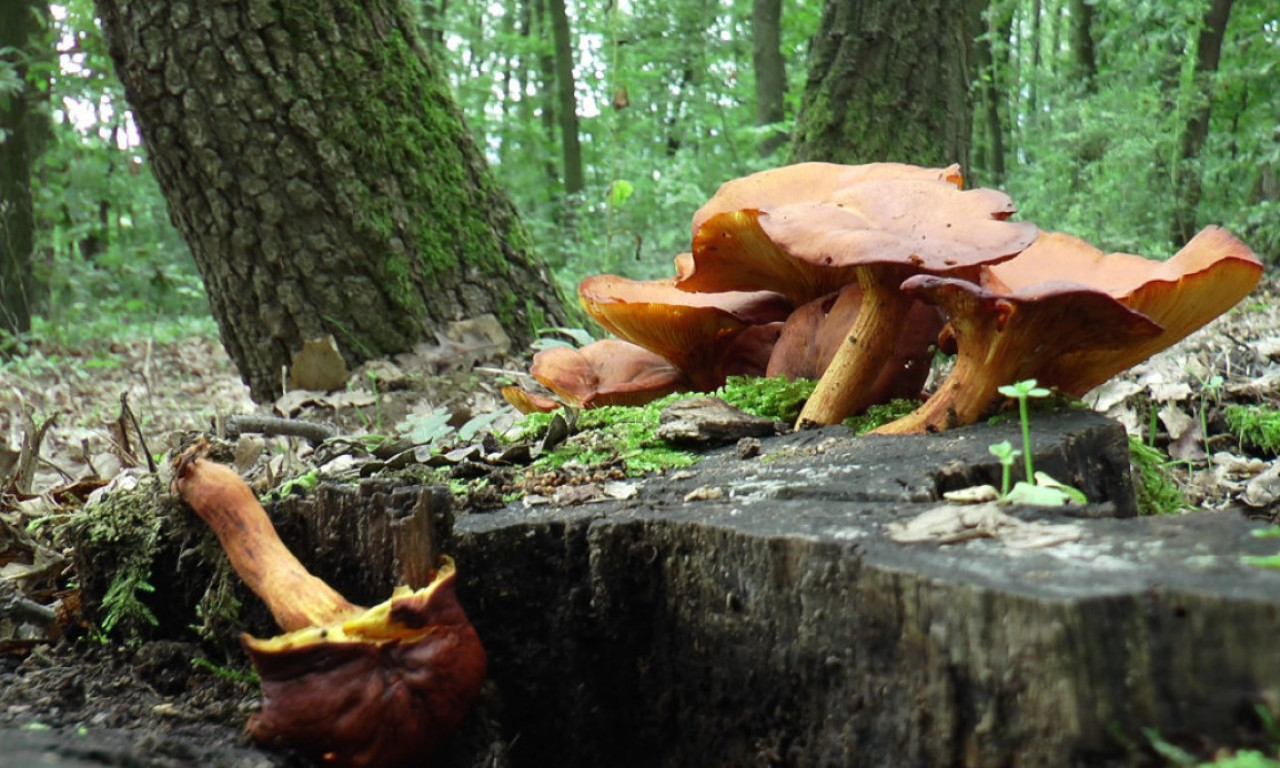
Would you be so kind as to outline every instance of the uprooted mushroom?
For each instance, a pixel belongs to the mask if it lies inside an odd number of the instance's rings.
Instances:
[[[286,746],[335,766],[415,767],[451,737],[473,705],[485,676],[486,653],[455,596],[456,572],[452,561],[444,557],[430,584],[420,589],[397,588],[387,601],[368,610],[354,605],[304,568],[281,542],[261,505],[236,471],[203,458],[205,447],[199,444],[176,458],[174,488],[217,535],[233,567],[248,586],[266,603],[285,634],[265,640],[242,635],[242,642],[261,679],[263,708],[249,720],[248,731],[255,740],[267,746]]]
[[[998,387],[1031,377],[1068,395],[1080,395],[1173,344],[1233,306],[1257,285],[1263,266],[1244,244],[1219,227],[1205,228],[1171,259],[1163,262],[1123,253],[1106,253],[1075,237],[1048,232],[1014,259],[985,270],[977,283],[923,274],[903,282],[905,293],[938,305],[948,317],[958,349],[955,367],[931,398],[916,411],[877,430],[884,435],[938,430],[974,423],[1002,402]]]

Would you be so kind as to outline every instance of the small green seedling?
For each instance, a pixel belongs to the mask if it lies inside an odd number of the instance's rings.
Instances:
[[[1028,404],[1029,398],[1044,398],[1050,395],[1051,391],[1045,388],[1038,387],[1036,379],[1030,379],[997,388],[999,393],[1011,398],[1017,399],[1019,404],[1019,415],[1023,440],[1023,453],[1025,461],[1026,473],[1028,484],[1034,482],[1034,474],[1030,435]]]
[[[1007,440],[989,447],[989,451],[999,459],[1002,466],[1002,485],[998,500],[1005,503],[1016,503],[1043,506],[1061,506],[1068,503],[1086,504],[1088,498],[1079,490],[1059,482],[1043,472],[1034,472],[1028,408],[1028,399],[1049,397],[1050,390],[1038,387],[1035,379],[1028,379],[1014,384],[1000,387],[998,391],[1004,395],[1018,400],[1023,443],[1022,451],[1015,450]],[[1009,488],[1013,465],[1019,455],[1024,456],[1026,480],[1018,482]]]
[[[1002,468],[1002,479],[1000,497],[1004,498],[1009,495],[1011,488],[1011,482],[1012,468],[1017,458],[1022,452],[1014,449],[1009,441],[1005,441],[989,446],[989,451],[1000,461]]]

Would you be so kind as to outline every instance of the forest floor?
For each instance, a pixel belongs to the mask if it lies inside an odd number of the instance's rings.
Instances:
[[[142,460],[143,454],[120,432],[122,393],[139,422],[152,456],[174,450],[177,436],[205,430],[226,415],[268,411],[253,403],[217,339],[196,337],[170,343],[124,341],[90,350],[38,349],[28,358],[0,366],[0,471],[0,597],[0,767],[37,765],[201,766],[256,768],[305,765],[298,757],[252,748],[241,729],[257,703],[257,686],[216,665],[192,662],[204,656],[196,638],[124,644],[99,641],[77,613],[74,568],[51,531],[82,504],[88,493]],[[1280,506],[1280,421],[1272,429],[1273,446],[1239,438],[1224,416],[1230,405],[1280,404],[1280,309],[1275,282],[1267,281],[1245,302],[1198,333],[1089,395],[1088,401],[1126,424],[1131,434],[1173,456],[1165,465],[1190,507],[1267,518]],[[417,385],[373,393],[369,376],[355,375],[347,392],[305,401],[283,399],[276,409],[336,423],[345,432],[408,430],[432,413],[446,413],[456,423],[497,408],[500,370],[520,369],[518,360],[487,360],[476,369],[477,356],[455,348],[451,359],[438,348],[418,350],[436,371]],[[16,496],[7,480],[24,438],[53,416],[39,445],[40,463],[28,492]],[[36,617],[25,624],[17,618],[25,611]]]

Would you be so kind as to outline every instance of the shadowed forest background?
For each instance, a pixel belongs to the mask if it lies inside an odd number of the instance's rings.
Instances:
[[[1014,0],[944,5],[942,32],[904,29],[876,15],[881,3],[846,0],[826,4],[855,10],[867,36],[894,58],[894,47],[975,31],[964,43],[968,140],[924,158],[906,123],[862,135],[846,124],[834,139],[813,134],[799,115],[820,116],[822,79],[845,65],[813,47],[824,14],[823,4],[790,0],[636,0],[599,4],[544,0],[503,0],[489,3],[427,2],[411,10],[423,43],[444,71],[467,126],[531,236],[531,246],[566,296],[584,275],[607,271],[641,279],[670,274],[672,256],[687,248],[690,215],[725,180],[795,160],[963,162],[968,184],[998,187],[1012,194],[1023,218],[1085,238],[1104,248],[1159,256],[1171,253],[1204,224],[1219,223],[1237,233],[1271,264],[1280,256],[1280,13],[1264,0],[1098,3],[1081,0]],[[187,247],[172,223],[116,74],[92,2],[7,2],[0,37],[0,180],[5,190],[3,272],[9,285],[25,278],[32,324],[0,323],[6,354],[88,352],[123,333],[165,336],[213,332],[205,290]],[[10,214],[20,186],[11,158],[23,146],[29,161],[30,247]],[[913,74],[864,66],[877,54],[864,48],[859,81],[888,80],[909,101]],[[882,94],[855,91],[866,125],[874,125]],[[920,112],[957,111],[921,93]],[[905,104],[884,104],[885,113],[902,114]]]

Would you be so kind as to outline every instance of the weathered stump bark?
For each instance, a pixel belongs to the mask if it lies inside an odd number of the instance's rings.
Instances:
[[[460,596],[487,646],[514,765],[611,766],[1057,766],[1141,763],[1142,729],[1239,745],[1260,734],[1252,705],[1280,705],[1280,647],[1269,641],[1280,628],[1280,575],[1241,566],[1239,554],[1274,548],[1247,535],[1253,525],[1235,514],[1199,514],[1175,518],[1084,519],[1048,510],[1021,510],[1023,516],[1086,526],[1080,542],[1044,550],[1015,551],[985,539],[951,546],[895,544],[884,527],[933,506],[939,487],[998,467],[966,463],[1018,427],[962,429],[945,438],[920,438],[929,453],[905,460],[911,438],[849,439],[832,430],[767,442],[764,462],[724,456],[704,463],[691,478],[649,480],[636,500],[548,511],[515,509],[459,519],[454,547],[463,577]],[[1042,438],[1060,428],[1076,435],[1044,468],[1075,483],[1092,477],[1091,496],[1131,510],[1124,432],[1091,414],[1065,414],[1035,423]],[[720,501],[683,502],[684,494],[700,485],[725,488]]]

